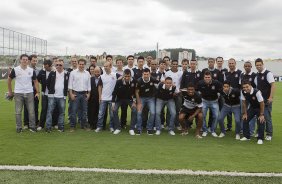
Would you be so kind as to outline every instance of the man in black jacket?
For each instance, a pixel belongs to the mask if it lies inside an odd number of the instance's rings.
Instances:
[[[126,69],[124,72],[123,77],[122,79],[117,80],[114,90],[112,94],[112,108],[114,119],[114,124],[115,130],[112,134],[119,134],[121,131],[121,124],[119,120],[118,114],[118,110],[121,105],[123,104],[127,106],[130,106],[131,110],[131,120],[130,129],[129,131],[130,135],[135,135],[134,129],[136,122],[136,101],[134,97],[136,81],[131,77],[131,73],[130,69]]]
[[[65,108],[66,98],[68,90],[68,86],[69,74],[68,72],[64,70],[64,62],[61,58],[55,63],[56,71],[55,71],[50,72],[50,73],[47,80],[48,96],[48,106],[47,115],[46,126],[46,130],[49,134],[51,132],[52,122],[52,117],[53,109],[54,111],[56,104],[58,107],[59,114],[58,123],[58,129],[60,132],[64,132],[64,124]]]

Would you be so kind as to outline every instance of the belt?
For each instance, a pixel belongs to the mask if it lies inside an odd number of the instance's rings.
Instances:
[[[86,91],[74,91],[75,93],[80,94],[86,94],[88,92]]]

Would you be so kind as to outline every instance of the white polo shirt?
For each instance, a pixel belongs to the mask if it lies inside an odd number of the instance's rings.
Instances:
[[[85,70],[81,72],[82,71],[77,70],[73,70],[70,74],[69,79],[68,89],[81,92],[82,91],[91,91],[91,79],[90,81],[91,76],[90,76],[89,72],[85,71]]]
[[[112,94],[116,84],[117,79],[116,74],[117,73],[111,72],[110,74],[104,73],[100,76],[99,86],[100,84],[102,87],[102,89],[101,100],[110,101],[112,100]]]
[[[15,78],[15,82],[14,93],[33,93],[33,89],[32,82],[34,80],[36,80],[36,74],[34,70],[30,67],[28,65],[26,69],[23,69],[20,65],[12,69],[11,73],[10,73],[9,77],[13,79]]]

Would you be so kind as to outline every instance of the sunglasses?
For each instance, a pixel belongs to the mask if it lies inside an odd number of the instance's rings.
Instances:
[[[60,66],[60,67],[64,65],[60,64],[57,64],[54,66],[58,67],[56,66]]]

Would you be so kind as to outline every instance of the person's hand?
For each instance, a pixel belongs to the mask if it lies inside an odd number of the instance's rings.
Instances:
[[[113,112],[115,108],[115,103],[112,103],[112,107],[111,108]]]
[[[267,104],[269,104],[273,102],[273,98],[271,97],[267,99]]]
[[[14,95],[14,93],[12,92],[8,92],[8,96],[11,97],[15,96]]]
[[[76,95],[74,94],[70,94],[70,97],[72,101],[74,101],[76,97]]]
[[[191,122],[194,120],[195,116],[192,115],[188,117],[188,121]]]
[[[40,97],[40,93],[36,93],[34,97],[38,99],[39,101]]]
[[[87,102],[89,100],[90,96],[90,94],[88,92],[86,95]]]
[[[263,114],[261,114],[258,118],[258,119],[261,124],[265,122],[265,118]]]
[[[140,112],[142,108],[142,103],[138,103],[137,106],[137,111],[139,111]]]
[[[247,113],[244,113],[242,116],[242,120],[247,120]]]

